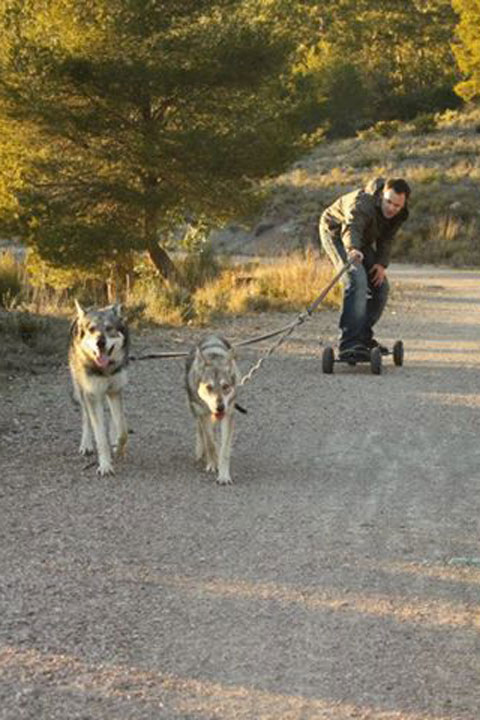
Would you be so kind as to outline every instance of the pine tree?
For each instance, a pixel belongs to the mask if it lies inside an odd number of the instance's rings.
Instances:
[[[20,200],[22,218],[30,240],[45,259],[60,265],[93,265],[101,261],[119,262],[134,250],[146,250],[165,277],[172,273],[172,262],[159,240],[187,216],[206,218],[209,223],[218,223],[252,209],[255,181],[279,170],[292,157],[295,135],[292,93],[289,88],[289,70],[297,40],[294,28],[301,28],[298,4],[284,1],[274,4],[260,0],[3,0],[0,6],[0,99],[31,152]],[[44,139],[40,153],[33,145],[32,127]],[[288,30],[283,21],[291,9],[293,23]]]

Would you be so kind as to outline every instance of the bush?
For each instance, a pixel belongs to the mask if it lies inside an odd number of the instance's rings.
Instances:
[[[160,277],[154,275],[137,280],[129,296],[127,312],[129,318],[138,321],[145,321],[157,324],[168,324],[177,326],[181,325],[191,317],[191,296],[187,290],[176,284],[167,282]]]
[[[220,267],[211,244],[207,243],[195,252],[188,252],[184,258],[178,264],[178,268],[181,279],[182,285],[191,292],[211,281],[219,274]]]
[[[18,262],[13,253],[9,251],[4,251],[0,256],[0,307],[8,307],[15,305],[21,294],[24,275],[22,263]]]
[[[421,113],[414,118],[411,122],[412,127],[414,134],[418,135],[430,133],[437,129],[437,121],[435,115],[432,113]]]
[[[380,138],[391,138],[399,132],[402,126],[401,122],[397,120],[383,120],[379,121],[369,128],[358,131],[357,136],[362,140],[372,140]]]

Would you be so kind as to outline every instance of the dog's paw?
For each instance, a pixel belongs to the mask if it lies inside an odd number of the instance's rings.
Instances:
[[[111,462],[103,461],[105,462],[100,462],[98,467],[97,470],[97,474],[101,476],[102,477],[115,475],[115,471],[113,466]]]
[[[206,471],[209,472],[216,473],[218,470],[218,457],[216,453],[209,453],[207,452],[205,456],[205,461]]]
[[[224,486],[225,485],[229,485],[233,484],[233,481],[230,475],[225,473],[217,476],[217,484]]]
[[[92,444],[84,443],[82,443],[79,448],[79,451],[80,455],[85,456],[89,456],[93,454],[94,452],[94,448]]]
[[[126,453],[126,449],[128,437],[128,435],[126,434],[120,437],[117,443],[114,444],[113,449],[114,454],[118,457],[124,457]]]

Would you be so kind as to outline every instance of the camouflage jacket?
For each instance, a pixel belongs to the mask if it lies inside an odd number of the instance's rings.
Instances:
[[[398,229],[406,220],[409,214],[406,206],[392,219],[386,219],[381,210],[381,196],[385,181],[382,177],[369,182],[365,188],[353,191],[340,197],[322,213],[321,223],[327,226],[329,231],[334,233],[338,232],[344,246],[347,250],[354,248],[362,251],[371,248],[375,251],[375,262],[387,268],[390,258],[392,241]]]

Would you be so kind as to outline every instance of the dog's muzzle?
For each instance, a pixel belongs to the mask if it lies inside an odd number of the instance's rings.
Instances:
[[[107,344],[105,336],[103,334],[98,337],[96,344],[96,348],[97,352],[95,358],[95,362],[98,367],[102,369],[106,369],[110,363],[110,359],[106,351]]]
[[[214,414],[214,418],[217,420],[221,420],[224,417],[225,413],[225,405],[224,403],[220,403],[218,404],[217,405],[216,410]]]

